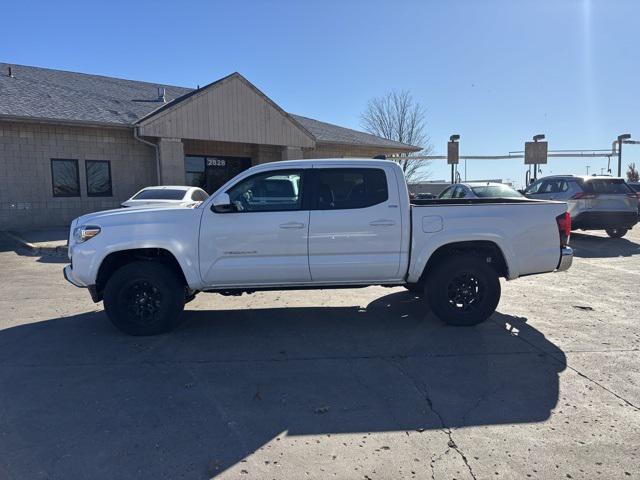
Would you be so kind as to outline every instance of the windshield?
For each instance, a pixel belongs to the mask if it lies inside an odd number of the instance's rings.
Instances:
[[[487,185],[485,186],[470,187],[474,193],[474,194],[481,198],[506,197],[521,197],[522,195],[516,191],[509,187],[505,185]]]
[[[133,197],[133,200],[182,200],[185,195],[186,191],[177,189],[147,189],[140,192]]]
[[[598,194],[624,194],[633,193],[630,187],[621,179],[615,179],[592,179],[585,182],[584,189],[586,192]]]

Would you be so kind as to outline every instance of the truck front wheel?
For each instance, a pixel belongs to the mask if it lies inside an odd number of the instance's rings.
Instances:
[[[179,277],[173,269],[159,262],[151,261],[136,261],[127,264],[116,270],[107,282],[104,293],[104,308],[110,320],[118,329],[130,335],[154,335],[169,332],[178,325],[180,314],[184,307],[185,300],[184,287]]]
[[[432,311],[445,323],[458,326],[471,326],[482,322],[491,316],[498,305],[501,293],[500,283],[497,272],[487,263],[485,258],[471,255],[461,255],[449,260],[445,259],[439,262],[427,276],[426,293]]]

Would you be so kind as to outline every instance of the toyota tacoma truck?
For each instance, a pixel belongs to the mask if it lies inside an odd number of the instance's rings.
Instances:
[[[574,254],[568,244],[571,225],[566,203],[518,198],[443,199],[410,201],[402,168],[395,162],[382,160],[326,159],[277,162],[255,166],[234,177],[196,208],[145,208],[112,210],[85,215],[72,221],[68,248],[71,264],[64,268],[64,277],[75,286],[88,288],[94,302],[103,301],[107,316],[120,330],[133,335],[149,335],[168,332],[178,325],[185,304],[201,291],[233,295],[264,290],[351,288],[374,285],[402,286],[423,296],[435,315],[450,325],[475,325],[487,319],[497,307],[501,292],[500,277],[512,280],[522,276],[569,269]]]

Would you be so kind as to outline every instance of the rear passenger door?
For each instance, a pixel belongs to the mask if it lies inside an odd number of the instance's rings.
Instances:
[[[309,264],[312,281],[320,283],[337,282],[363,282],[393,280],[399,278],[402,224],[399,194],[394,172],[388,167],[372,167],[360,168],[332,167],[314,169],[314,201],[310,215],[309,240]]]

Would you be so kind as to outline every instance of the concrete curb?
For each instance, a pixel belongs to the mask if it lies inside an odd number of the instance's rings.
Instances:
[[[26,241],[25,239],[14,233],[9,231],[0,232],[30,251],[35,254],[47,254],[66,255],[68,251],[67,245],[60,246],[46,245],[39,245]]]

